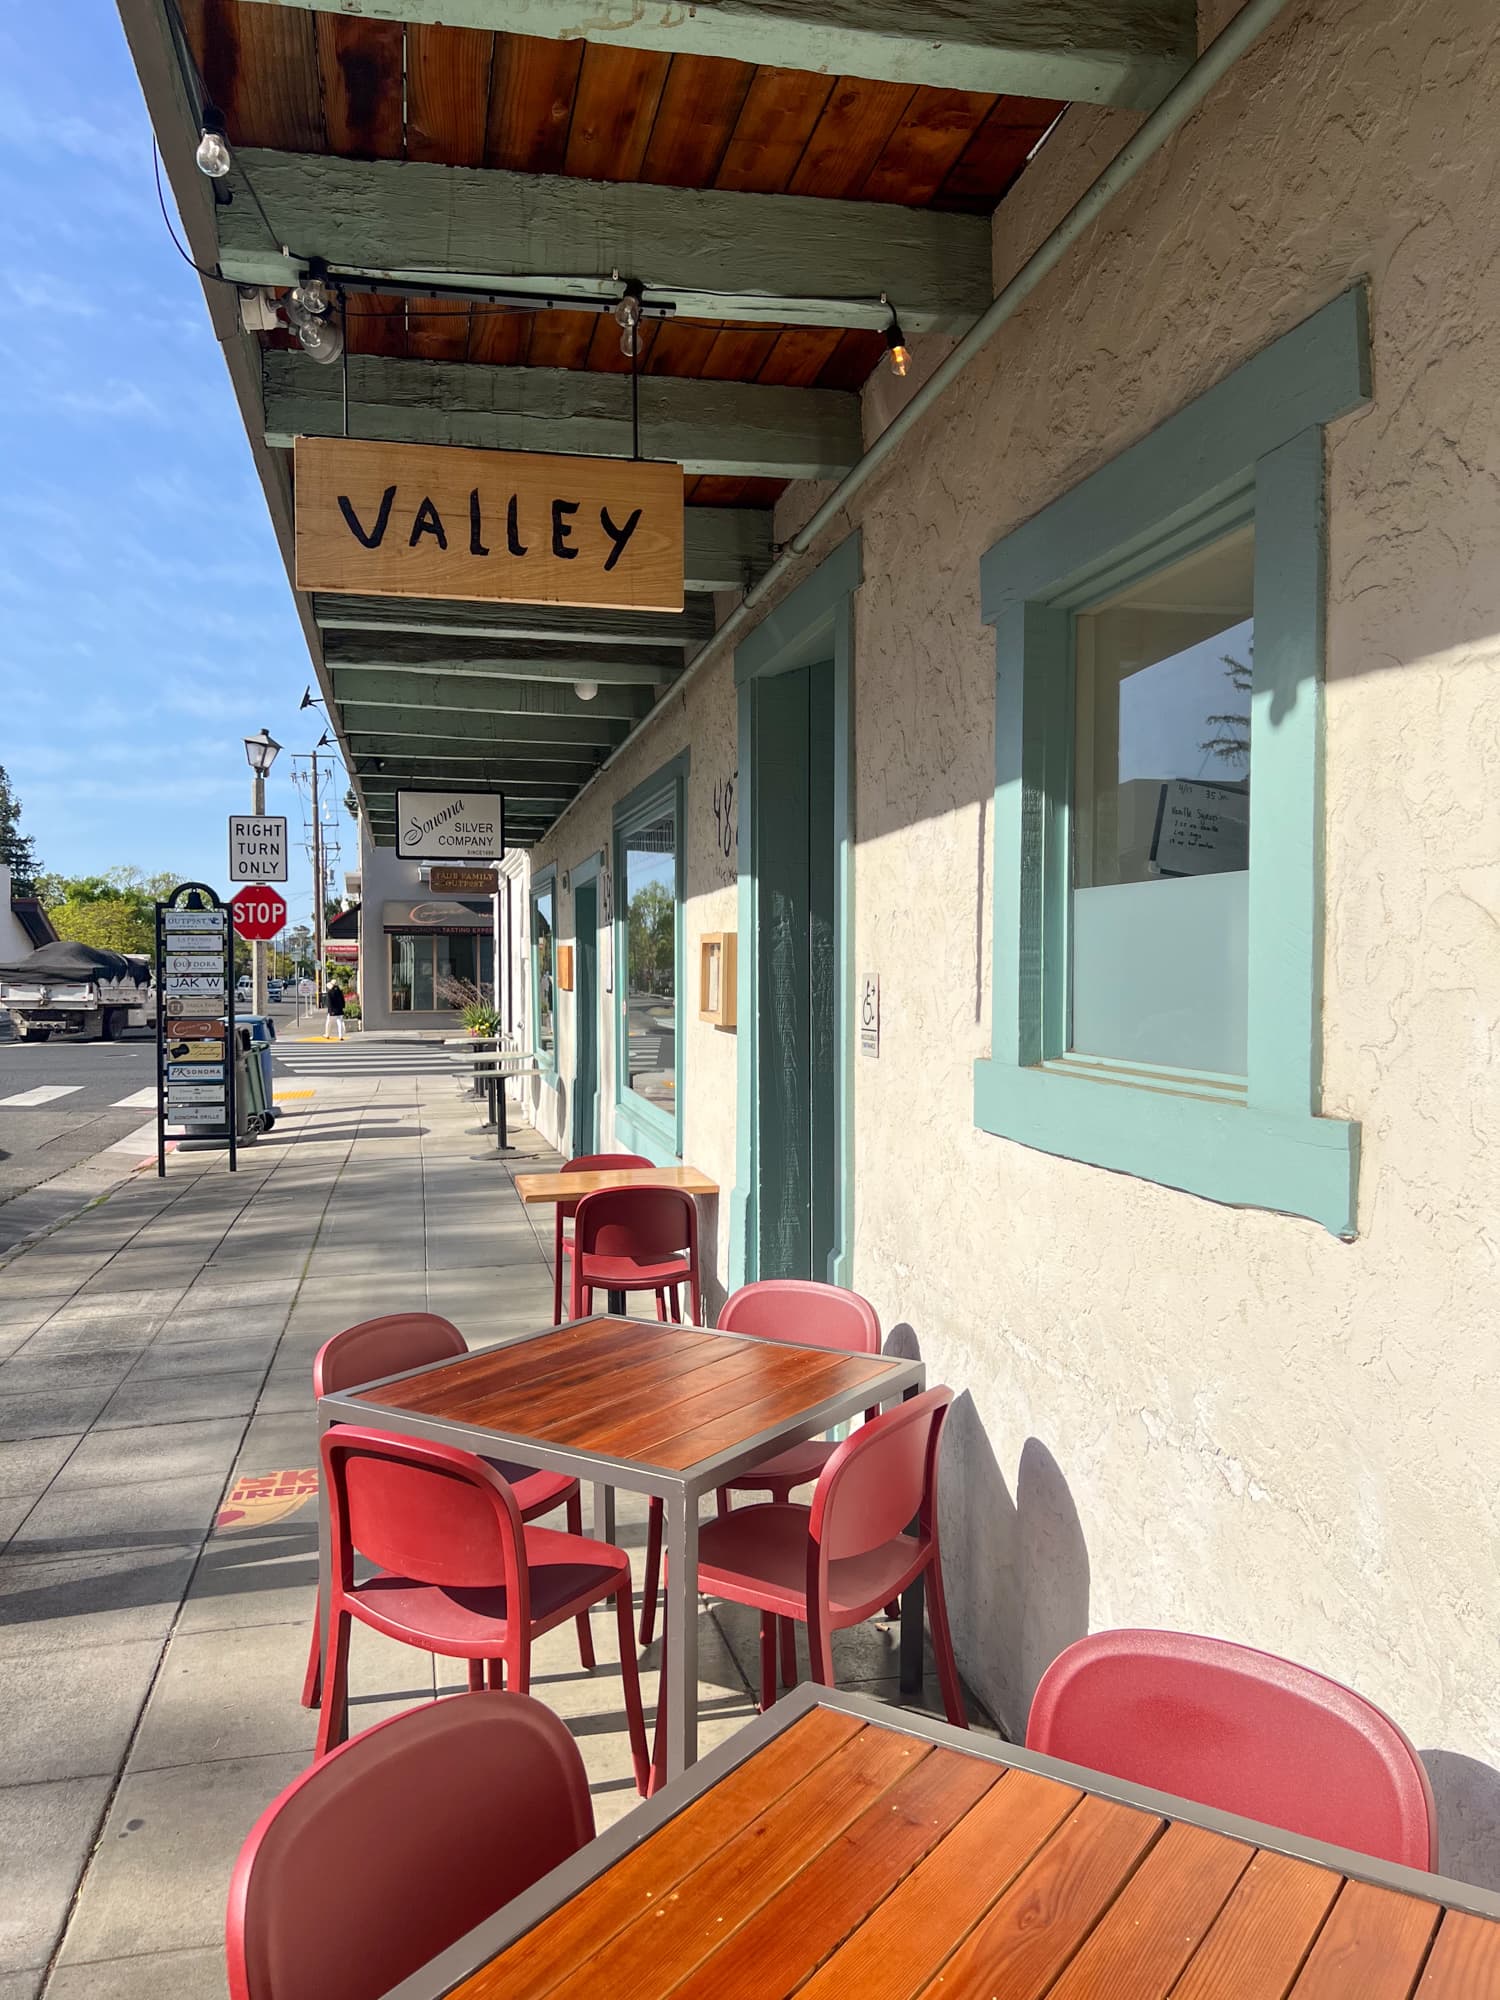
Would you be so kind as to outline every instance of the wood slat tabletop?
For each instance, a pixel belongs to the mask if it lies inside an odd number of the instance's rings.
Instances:
[[[354,1392],[350,1401],[532,1438],[575,1451],[680,1471],[796,1418],[841,1393],[863,1389],[907,1367],[907,1363],[670,1325],[601,1316],[444,1364],[379,1387]]]
[[[513,1185],[524,1204],[545,1204],[577,1200],[586,1194],[606,1190],[636,1188],[681,1190],[695,1196],[716,1196],[720,1191],[717,1183],[696,1168],[687,1165],[670,1168],[620,1168],[566,1173],[542,1172],[516,1174]]]
[[[886,1725],[875,1706],[807,1692],[803,1712],[663,1819],[654,1832],[601,1861],[595,1874],[469,1976],[401,1988],[473,2000],[780,2000],[1054,2000],[1491,2000],[1500,2000],[1500,1922],[1446,1907],[1436,1876],[1430,1896],[1347,1876],[1332,1867],[1181,1818],[1005,1762],[1004,1748],[928,1738],[918,1717]]]

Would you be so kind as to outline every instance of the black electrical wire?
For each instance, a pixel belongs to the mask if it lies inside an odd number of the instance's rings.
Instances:
[[[641,342],[640,333],[640,323],[636,322],[632,328],[633,335],[631,351],[631,412],[632,434],[632,460],[639,461],[640,455],[639,382],[639,363]]]
[[[153,132],[152,141],[153,161],[157,196],[163,220],[173,244],[184,261],[203,279],[233,285],[235,281],[224,278],[222,274],[199,265],[180,241],[173,226],[165,201],[161,173],[161,165],[159,149]]]

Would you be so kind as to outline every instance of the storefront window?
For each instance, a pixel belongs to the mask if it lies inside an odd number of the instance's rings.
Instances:
[[[1072,827],[1070,1049],[1078,1054],[1242,1077],[1247,1061],[1249,854],[1254,535],[1247,525],[1074,614],[1075,725]]]
[[[626,1085],[648,1101],[669,1111],[676,1109],[676,1002],[677,848],[675,808],[670,808],[657,817],[621,836],[625,929]]]
[[[532,897],[532,951],[533,993],[536,1023],[536,1050],[547,1066],[556,1066],[555,987],[555,881],[550,878]]]
[[[393,1011],[411,1011],[412,997],[416,954],[426,940],[408,934],[391,936],[390,940],[391,962],[391,1006]]]
[[[458,1008],[475,990],[493,990],[493,942],[491,936],[481,933],[448,935],[417,931],[390,934],[391,1006],[393,1011],[446,1011]]]

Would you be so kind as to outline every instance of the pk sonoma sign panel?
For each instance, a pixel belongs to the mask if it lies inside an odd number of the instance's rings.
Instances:
[[[306,591],[680,612],[684,603],[684,489],[682,467],[669,463],[501,452],[479,449],[301,437],[295,439],[296,583]]]

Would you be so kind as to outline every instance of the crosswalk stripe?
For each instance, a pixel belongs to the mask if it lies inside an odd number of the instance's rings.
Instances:
[[[151,1108],[155,1106],[157,1094],[155,1086],[147,1086],[131,1095],[115,1102],[112,1108]]]
[[[81,1089],[82,1085],[68,1085],[38,1086],[0,1099],[0,1106],[25,1107],[36,1107],[69,1095]]]

